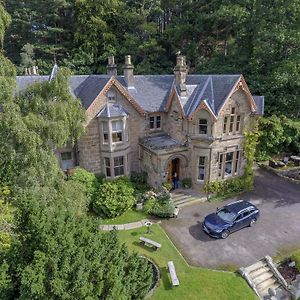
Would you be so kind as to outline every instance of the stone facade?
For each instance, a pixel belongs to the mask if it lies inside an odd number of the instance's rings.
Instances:
[[[243,143],[245,131],[250,130],[252,125],[252,120],[262,113],[263,102],[258,103],[250,93],[244,79],[241,75],[187,75],[187,69],[184,58],[177,59],[177,65],[174,70],[174,79],[170,75],[144,76],[133,76],[134,68],[131,62],[131,58],[127,56],[124,71],[124,76],[117,76],[114,59],[110,58],[108,68],[108,76],[99,78],[100,89],[97,84],[93,87],[100,90],[92,97],[87,106],[82,90],[78,95],[86,106],[87,120],[85,126],[85,133],[80,139],[74,149],[57,149],[62,168],[71,165],[69,161],[62,161],[72,158],[74,163],[94,173],[101,173],[111,178],[123,175],[128,175],[132,172],[147,172],[150,185],[157,186],[166,181],[170,181],[176,172],[180,182],[185,178],[191,178],[193,187],[201,190],[206,181],[222,180],[243,174],[245,163],[243,156]],[[86,94],[91,87],[89,85]],[[69,152],[73,154],[63,154]]]

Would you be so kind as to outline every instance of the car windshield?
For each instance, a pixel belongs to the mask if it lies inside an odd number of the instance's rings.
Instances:
[[[230,223],[231,222],[235,219],[236,215],[236,214],[230,211],[226,208],[224,208],[220,209],[217,213],[217,214],[220,218],[226,222]]]

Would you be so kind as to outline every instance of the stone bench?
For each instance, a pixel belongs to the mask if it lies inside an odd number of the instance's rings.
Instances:
[[[175,268],[173,261],[169,261],[168,263],[168,267],[171,277],[173,287],[174,286],[179,286],[179,280],[178,280]]]
[[[161,248],[161,244],[158,243],[150,239],[144,237],[140,237],[139,239],[141,243],[142,243],[147,246],[152,247],[156,248],[154,249],[156,250],[160,248]]]

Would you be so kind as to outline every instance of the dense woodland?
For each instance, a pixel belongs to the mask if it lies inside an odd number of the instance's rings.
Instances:
[[[24,66],[30,65],[34,59],[42,74],[49,74],[55,58],[60,66],[67,66],[76,74],[104,73],[108,54],[114,54],[121,69],[124,55],[132,54],[136,74],[148,74],[171,73],[174,64],[176,51],[187,56],[191,73],[243,73],[249,83],[252,93],[266,96],[266,114],[283,114],[287,116],[300,118],[300,2],[296,0],[174,0],[63,0],[4,0],[5,6],[12,18],[12,22],[5,37],[4,48],[7,56],[18,68],[19,75],[24,73]]]

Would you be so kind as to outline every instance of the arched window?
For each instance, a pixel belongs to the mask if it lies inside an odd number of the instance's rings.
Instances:
[[[199,119],[199,134],[207,134],[208,126],[208,124],[207,119]]]

